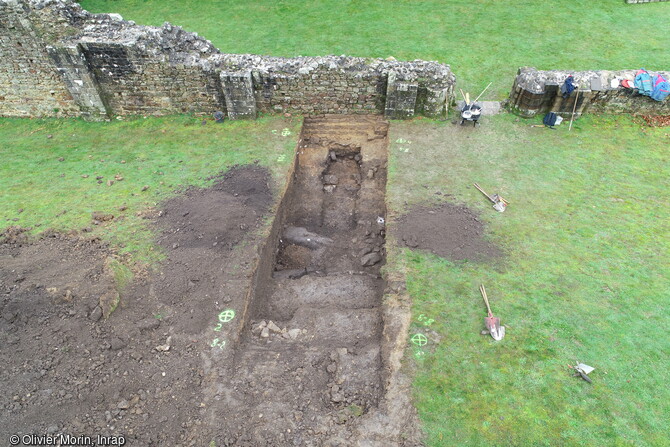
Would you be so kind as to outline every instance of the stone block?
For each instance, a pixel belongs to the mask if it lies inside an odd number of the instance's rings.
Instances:
[[[397,74],[393,71],[389,73],[387,81],[387,89],[384,113],[385,116],[391,119],[406,119],[414,116],[418,90],[418,86],[416,83],[401,81],[397,79]]]

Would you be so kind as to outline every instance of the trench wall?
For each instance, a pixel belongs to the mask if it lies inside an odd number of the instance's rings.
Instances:
[[[114,115],[187,113],[208,114],[222,110],[230,119],[255,118],[258,113],[292,113],[311,114],[334,113],[382,113],[391,118],[407,118],[415,115],[442,116],[453,99],[455,78],[448,65],[423,61],[402,61],[345,57],[284,58],[223,54],[207,40],[167,23],[160,27],[139,26],[114,14],[92,14],[84,10],[74,0],[0,0],[0,115],[32,117],[57,116],[82,116],[92,119],[106,119]]]
[[[279,250],[280,239],[292,205],[293,197],[292,192],[295,186],[295,177],[298,164],[298,153],[296,149],[291,167],[287,175],[287,181],[279,195],[281,198],[278,203],[274,216],[272,224],[259,252],[255,269],[252,278],[251,285],[248,291],[244,311],[239,323],[239,334],[249,324],[250,318],[258,309],[258,303],[271,292],[271,283],[277,254]],[[302,134],[298,141],[298,148],[302,140]]]
[[[560,92],[560,87],[568,75],[573,75],[574,81],[579,85],[577,101],[576,114],[580,115],[585,112],[596,113],[625,113],[655,115],[670,115],[670,98],[660,102],[638,94],[634,90],[618,87],[613,88],[609,85],[613,79],[634,79],[637,70],[605,71],[583,71],[579,72],[559,71],[541,71],[534,68],[520,68],[512,89],[508,105],[512,110],[526,118],[552,111],[562,115],[571,115],[574,106],[577,90],[569,97],[564,99]],[[669,80],[670,72],[650,72],[650,74],[659,73]]]

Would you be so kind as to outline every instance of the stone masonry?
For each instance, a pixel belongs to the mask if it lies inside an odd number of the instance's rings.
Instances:
[[[572,72],[568,71],[540,71],[534,68],[524,67],[520,68],[510,95],[509,106],[512,110],[524,117],[530,117],[552,111],[564,116],[570,116],[577,98],[576,115],[578,116],[587,111],[597,113],[625,113],[655,115],[670,115],[670,99],[659,102],[648,97],[637,94],[635,90],[621,87],[611,87],[611,81],[624,79],[633,80],[637,70]],[[560,93],[560,87],[569,75],[573,75],[574,81],[580,87],[569,97],[564,99]],[[670,72],[659,72],[665,79],[670,79]],[[649,71],[652,75],[657,72]]]
[[[0,113],[4,115],[23,117],[38,116],[67,116],[76,115],[79,109],[47,53],[46,46],[34,28],[23,5],[17,2],[0,2]]]
[[[443,116],[454,97],[455,78],[447,65],[423,61],[402,62],[390,60],[327,56],[323,57],[285,58],[222,54],[207,40],[167,23],[160,27],[139,26],[114,14],[92,14],[84,10],[73,0],[0,0],[0,115],[31,117],[58,116],[82,116],[89,119],[106,119],[115,115],[159,115],[177,113],[210,114],[220,109],[231,119],[255,118],[258,113],[288,113],[311,114],[336,113],[383,113],[390,118],[407,118],[416,115]]]

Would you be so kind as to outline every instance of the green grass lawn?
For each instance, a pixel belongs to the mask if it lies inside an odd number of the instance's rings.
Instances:
[[[142,217],[136,214],[156,206],[160,201],[189,186],[204,186],[212,181],[205,180],[238,164],[258,163],[271,169],[279,185],[283,184],[286,167],[292,160],[300,121],[280,118],[267,118],[256,121],[240,121],[201,125],[202,118],[171,117],[130,120],[126,122],[92,123],[79,120],[42,120],[0,119],[0,140],[4,149],[0,172],[0,227],[12,226],[31,227],[34,234],[49,228],[64,230],[91,228],[93,232],[110,241],[123,253],[131,253],[135,262],[151,263],[161,258],[153,243],[153,234]],[[94,210],[118,216],[112,225],[91,225]],[[282,136],[283,128],[289,128],[292,135]]]
[[[527,127],[529,122],[505,115],[483,119],[481,128],[462,128],[446,122],[423,120],[393,123],[388,189],[389,213],[399,215],[414,205],[438,201],[437,190],[481,212],[490,238],[506,251],[504,259],[491,263],[451,262],[419,251],[398,250],[390,239],[388,269],[404,272],[414,304],[414,333],[423,333],[430,339],[422,354],[411,348],[417,406],[431,446],[668,445],[666,422],[670,415],[670,384],[667,299],[670,286],[670,213],[665,202],[669,188],[669,130],[644,128],[627,117],[582,117],[572,132]],[[628,5],[622,0],[493,1],[489,0],[364,1],[360,0],[285,1],[159,0],[81,0],[82,6],[94,12],[116,12],[141,24],[160,25],[167,20],[207,37],[224,52],[283,56],[340,54],[434,60],[451,64],[462,88],[475,92],[494,81],[488,99],[506,98],[518,66],[528,65],[543,69],[666,69],[670,54],[665,30],[670,29],[670,3]],[[160,258],[145,220],[136,215],[188,185],[206,186],[208,177],[235,165],[255,161],[271,168],[280,184],[295,146],[299,122],[275,118],[203,126],[193,117],[173,117],[108,123],[87,123],[77,120],[37,120],[0,119],[3,160],[0,166],[0,218],[3,224],[44,229],[79,229],[90,226],[93,210],[126,216],[92,230],[138,261],[152,263]],[[480,335],[486,310],[477,290],[485,282],[494,309],[509,331],[501,343]],[[512,202],[505,214],[495,213],[471,185],[475,180],[490,192],[499,192]],[[594,366],[593,386],[570,376],[567,365],[578,360]],[[280,135],[286,126],[294,133],[287,138]],[[124,179],[107,186],[117,173]]]
[[[451,262],[421,251],[392,251],[389,268],[405,272],[414,307],[413,333],[423,333],[430,339],[422,357],[415,346],[407,351],[415,354],[415,391],[417,407],[428,435],[429,445],[508,446],[610,445],[667,446],[667,421],[670,414],[670,384],[667,299],[670,283],[670,213],[665,200],[670,174],[667,129],[650,129],[636,124],[628,117],[584,117],[569,134],[565,125],[555,131],[533,127],[509,114],[484,119],[479,129],[440,122],[420,121],[393,124],[388,194],[393,214],[401,213],[415,205],[438,201],[437,191],[454,195],[449,199],[478,210],[487,225],[488,237],[505,250],[505,259],[491,263]],[[486,311],[477,286],[485,283],[494,310],[508,328],[506,338],[499,343],[479,334]],[[512,203],[505,213],[496,213],[471,183],[478,182],[490,193],[499,192]],[[577,360],[595,367],[592,385],[571,376],[567,365]],[[436,320],[426,327],[426,319]]]
[[[665,30],[670,29],[670,3],[628,5],[622,0],[530,0],[513,2],[496,0],[389,0],[372,2],[360,0],[281,1],[277,0],[240,1],[220,0],[81,0],[81,6],[93,12],[116,12],[137,23],[159,26],[168,21],[200,34],[211,41],[223,52],[287,56],[347,55],[369,57],[436,60],[451,65],[461,87],[477,92],[493,81],[488,99],[502,99],[508,96],[517,69],[521,66],[534,66],[540,69],[563,69],[567,70],[645,68],[652,70],[665,70],[670,56]]]

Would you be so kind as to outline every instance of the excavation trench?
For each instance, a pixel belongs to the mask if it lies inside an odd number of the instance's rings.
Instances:
[[[223,445],[338,445],[339,440],[350,439],[359,421],[377,408],[384,392],[382,344],[383,318],[381,303],[385,285],[379,271],[385,259],[385,191],[388,141],[387,136],[388,124],[379,117],[326,116],[305,119],[296,157],[292,179],[280,204],[271,235],[257,269],[249,304],[232,360],[232,369],[219,421]]]

